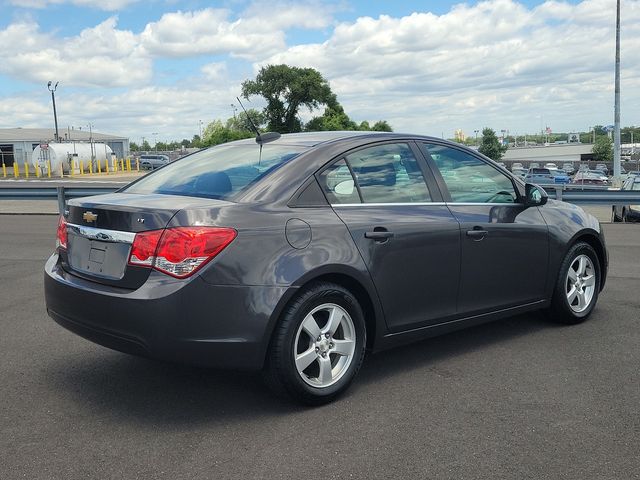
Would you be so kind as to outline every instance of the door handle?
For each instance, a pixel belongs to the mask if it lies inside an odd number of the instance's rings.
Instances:
[[[370,231],[364,233],[365,238],[371,239],[380,242],[384,242],[393,237],[395,233],[384,230],[376,230]]]
[[[472,230],[470,230],[466,232],[467,236],[472,238],[477,241],[484,239],[484,238],[489,232],[480,228],[475,228]]]

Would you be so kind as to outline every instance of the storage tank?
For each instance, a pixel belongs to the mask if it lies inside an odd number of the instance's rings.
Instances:
[[[47,160],[50,161],[51,171],[55,173],[59,172],[61,164],[65,173],[70,173],[71,161],[73,159],[76,172],[79,170],[79,162],[82,161],[86,169],[93,158],[94,159],[93,166],[95,171],[97,171],[97,162],[100,161],[103,169],[108,159],[111,168],[113,160],[115,162],[115,155],[109,146],[103,143],[82,143],[70,142],[68,143],[55,143],[41,144],[33,150],[31,162],[35,168],[40,168],[42,173],[45,173],[47,169]]]

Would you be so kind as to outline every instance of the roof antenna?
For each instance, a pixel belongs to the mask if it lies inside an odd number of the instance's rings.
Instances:
[[[236,98],[244,112],[247,118],[250,125],[256,134],[256,142],[260,144],[262,144],[262,139],[261,135],[259,131],[253,122],[245,108],[239,98],[240,97],[236,97]]]

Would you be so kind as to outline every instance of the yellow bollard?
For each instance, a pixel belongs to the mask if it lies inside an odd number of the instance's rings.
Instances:
[[[79,162],[80,176],[84,175],[84,163],[82,159],[80,159]]]
[[[60,177],[63,178],[64,178],[64,172],[62,162],[60,164]]]
[[[33,168],[35,168],[36,179],[37,177],[38,179],[41,175],[40,174],[40,170],[39,166],[37,166]]]
[[[131,159],[129,158],[127,158],[127,171],[130,172],[131,172]]]
[[[25,177],[28,178],[29,178],[29,170],[28,163],[26,162],[24,163],[25,169]]]
[[[14,161],[13,166],[14,174],[14,178],[19,178],[19,169],[18,165],[16,161]]]
[[[93,175],[93,162],[91,161],[89,161],[89,175]]]
[[[124,165],[124,159],[121,159],[120,162],[120,170],[123,171],[125,170]]]
[[[136,171],[138,172],[140,171],[139,158],[136,158]]]
[[[71,160],[70,165],[70,177],[74,177],[75,175],[75,171],[74,173],[75,167],[75,162],[72,158]]]
[[[50,160],[47,160],[47,177],[50,178],[51,178],[51,165]]]
[[[3,177],[6,178],[7,176],[6,166],[3,161],[2,165]]]

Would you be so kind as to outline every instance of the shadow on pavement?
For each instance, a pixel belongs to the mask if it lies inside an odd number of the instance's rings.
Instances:
[[[248,421],[263,417],[301,412],[308,409],[275,397],[263,383],[259,374],[220,371],[166,363],[130,356],[91,345],[77,353],[59,357],[50,363],[44,373],[45,381],[54,383],[55,390],[81,414],[116,416],[116,420],[131,423],[155,424],[160,427],[181,426],[211,422]],[[359,383],[380,383],[380,388],[384,388],[384,379],[406,371],[424,368],[443,359],[483,348],[489,345],[532,333],[551,326],[537,314],[527,314],[463,330],[376,354],[367,358],[354,387]]]

